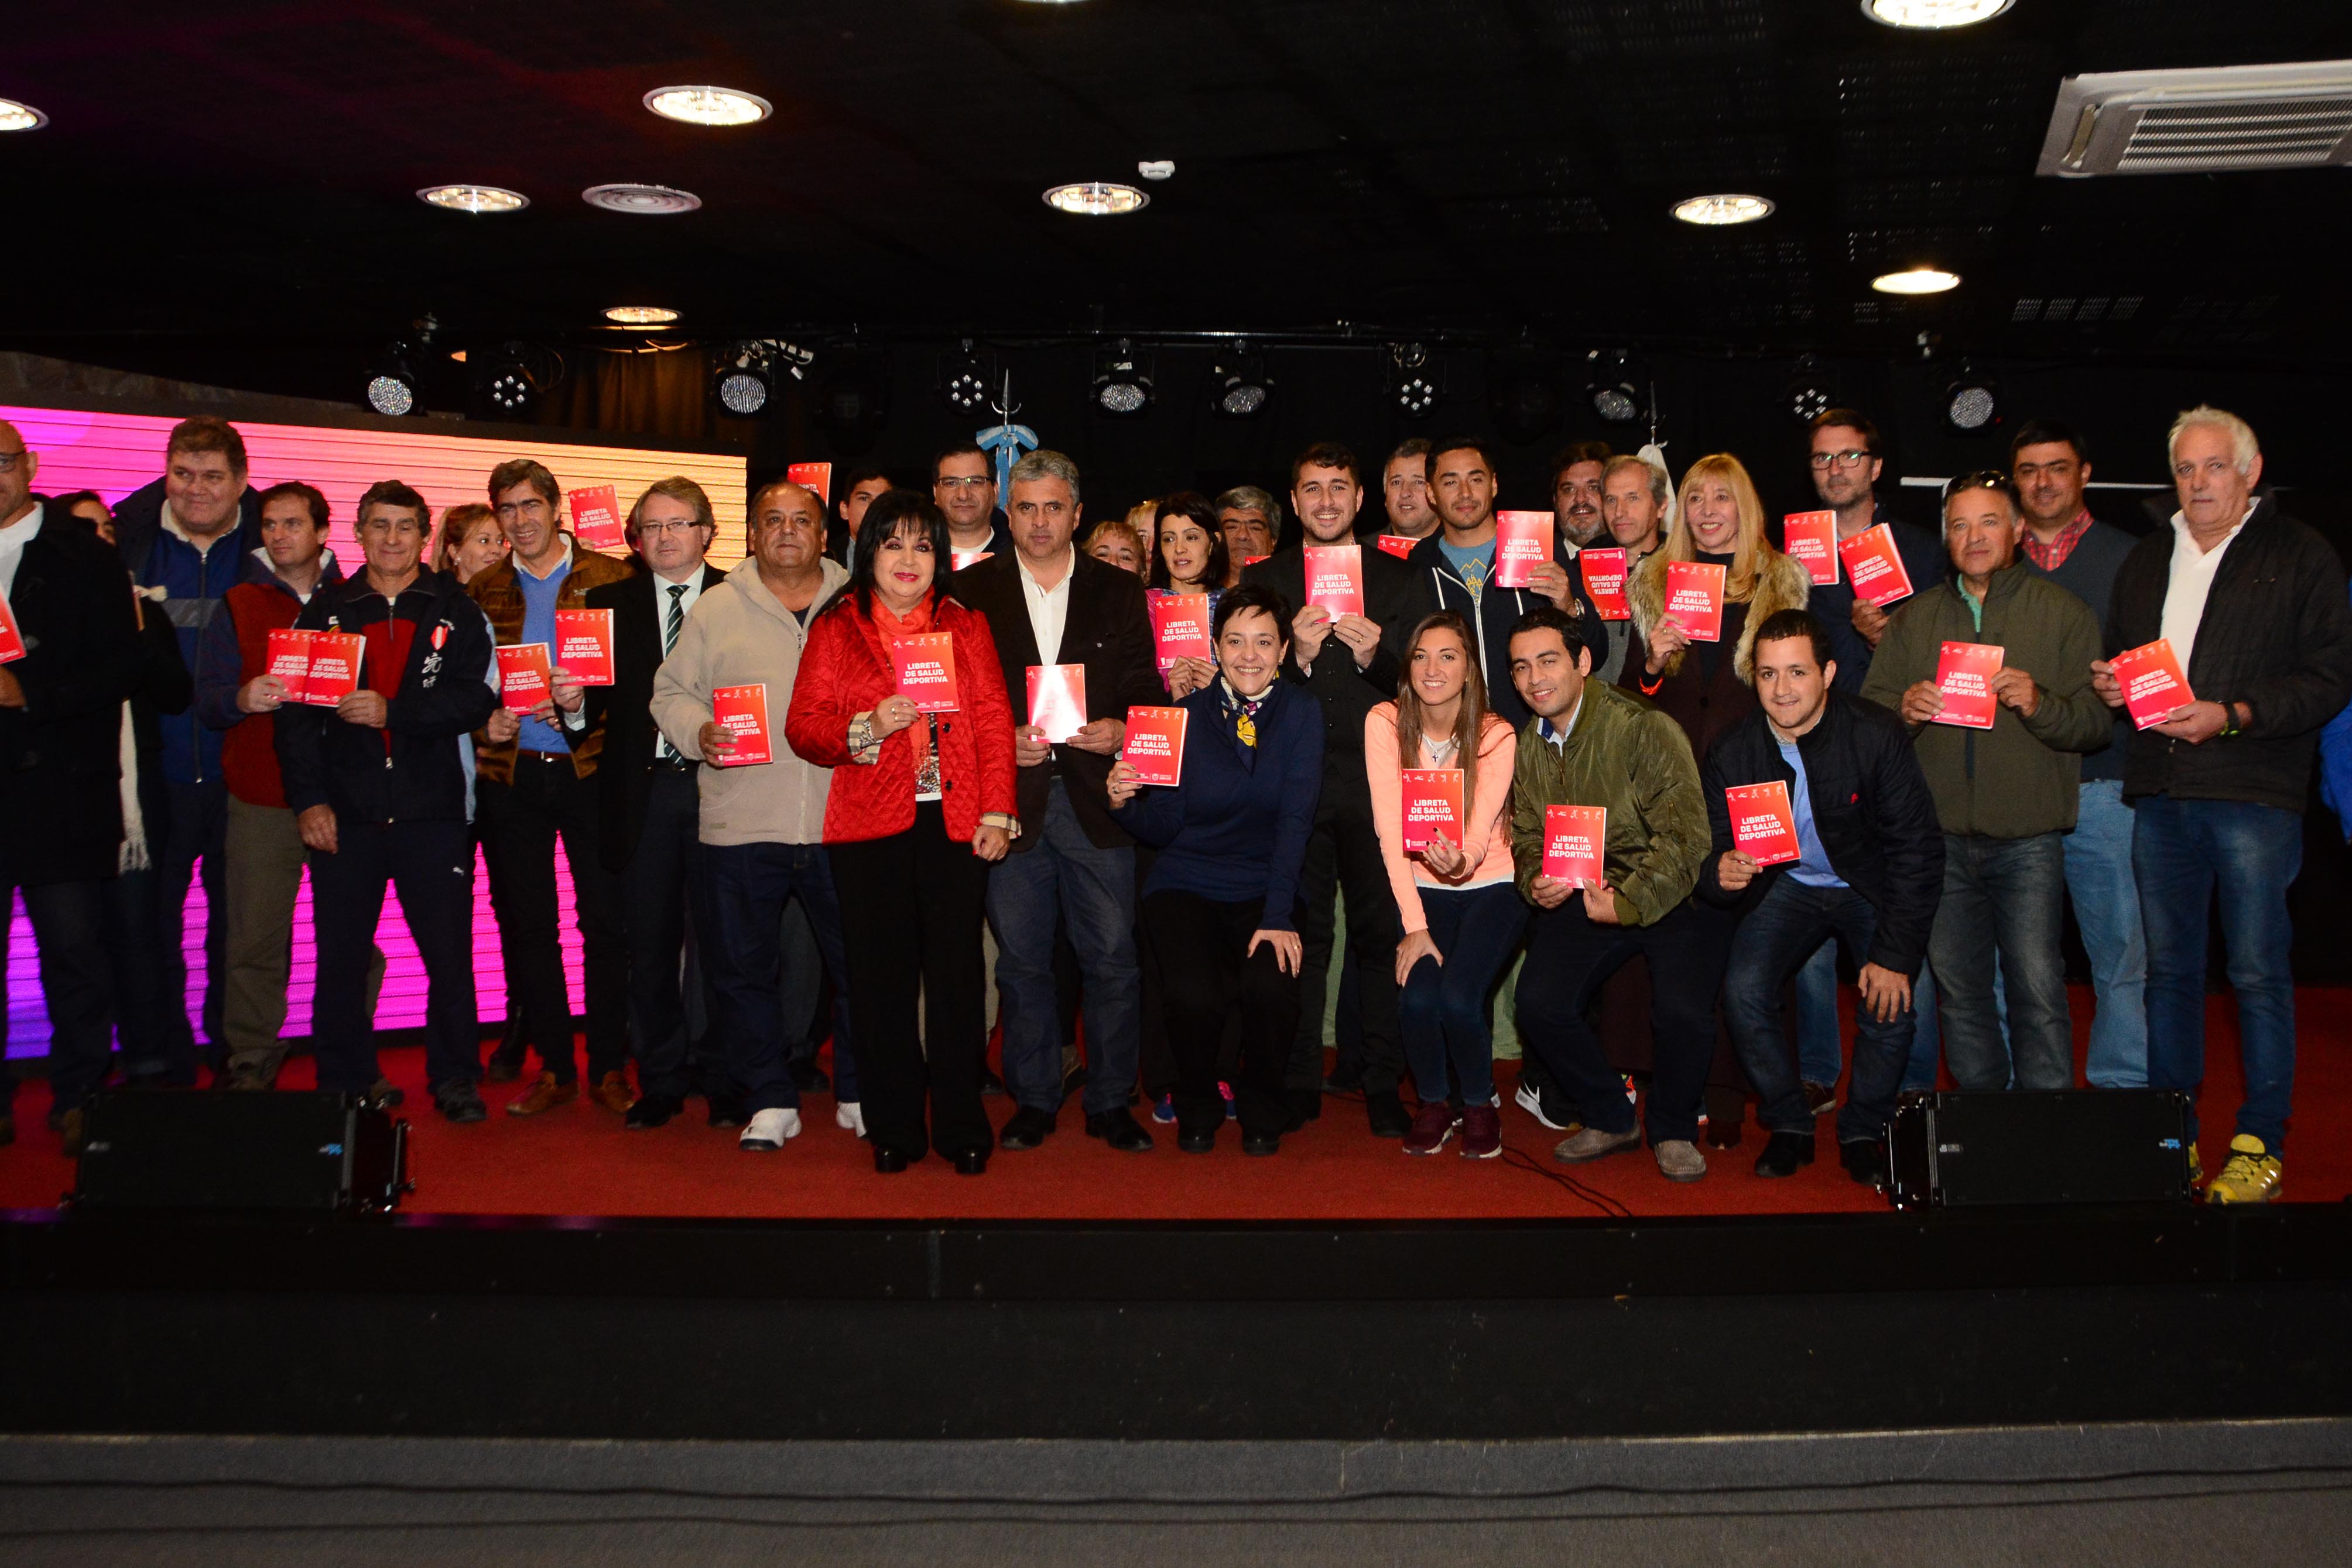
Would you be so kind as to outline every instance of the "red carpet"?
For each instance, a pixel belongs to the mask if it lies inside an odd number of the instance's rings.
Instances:
[[[1211,1156],[1179,1155],[1171,1128],[1152,1128],[1162,1146],[1151,1155],[1117,1155],[1084,1136],[1077,1105],[1065,1106],[1058,1133],[1037,1152],[999,1152],[983,1178],[961,1178],[934,1158],[895,1178],[875,1175],[866,1146],[833,1124],[831,1099],[814,1096],[803,1107],[804,1132],[776,1155],[739,1154],[734,1133],[706,1128],[700,1102],[659,1131],[624,1133],[617,1118],[582,1100],[529,1121],[507,1117],[499,1109],[523,1086],[490,1086],[491,1120],[469,1128],[443,1123],[424,1096],[421,1048],[386,1052],[384,1070],[409,1092],[414,1212],[849,1219],[1361,1220],[1466,1219],[1879,1211],[1885,1202],[1840,1171],[1824,1129],[1822,1159],[1791,1180],[1760,1181],[1749,1170],[1762,1140],[1751,1119],[1739,1148],[1706,1151],[1712,1168],[1705,1181],[1682,1186],[1664,1181],[1644,1152],[1574,1168],[1548,1157],[1558,1137],[1508,1101],[1516,1074],[1504,1068],[1506,1158],[1471,1163],[1453,1152],[1420,1160],[1368,1135],[1360,1103],[1326,1096],[1325,1113],[1270,1158],[1245,1158],[1231,1127]],[[2298,995],[2301,1047],[2284,1194],[2292,1201],[2337,1200],[2352,1190],[2352,1151],[2341,1132],[2352,1117],[2352,991],[2307,989]],[[0,1207],[47,1207],[70,1185],[73,1173],[44,1124],[46,1089],[29,1082],[16,1100],[19,1142],[0,1152]],[[2225,996],[2213,1000],[2202,1153],[2209,1171],[2221,1165],[2240,1093],[2233,1005]],[[2087,991],[2075,994],[2078,1048],[2092,1010]],[[286,1088],[310,1086],[307,1058],[289,1064]],[[1012,1105],[996,1098],[991,1110],[1001,1124]]]

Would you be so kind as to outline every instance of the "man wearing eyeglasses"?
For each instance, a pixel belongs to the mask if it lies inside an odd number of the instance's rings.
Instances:
[[[943,448],[934,459],[934,499],[948,520],[953,571],[974,565],[983,556],[1004,555],[1012,550],[1011,532],[996,513],[997,488],[992,458],[977,445],[968,442]]]
[[[1887,523],[1916,595],[1947,573],[1943,552],[1933,533],[1891,518],[1874,492],[1884,467],[1880,431],[1867,416],[1851,408],[1832,408],[1812,420],[1809,462],[1815,490],[1823,506],[1836,514],[1837,538],[1843,542],[1881,523]],[[1889,612],[1857,599],[1842,566],[1837,583],[1814,585],[1807,606],[1829,629],[1838,668],[1835,689],[1858,694],[1889,620]]]

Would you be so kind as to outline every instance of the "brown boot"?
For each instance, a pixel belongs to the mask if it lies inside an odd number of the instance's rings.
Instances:
[[[524,1095],[506,1104],[508,1114],[518,1116],[530,1116],[575,1100],[580,1094],[577,1079],[566,1083],[559,1083],[552,1070],[543,1070]]]
[[[637,1096],[631,1088],[625,1073],[617,1068],[607,1072],[596,1081],[590,1095],[593,1102],[614,1114],[625,1116],[635,1103]]]

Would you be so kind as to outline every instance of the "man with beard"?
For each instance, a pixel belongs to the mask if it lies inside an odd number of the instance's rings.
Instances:
[[[1605,524],[1602,513],[1603,470],[1612,456],[1605,442],[1578,441],[1564,448],[1552,461],[1552,499],[1557,535],[1570,561],[1585,546],[1607,542],[1601,538]]]

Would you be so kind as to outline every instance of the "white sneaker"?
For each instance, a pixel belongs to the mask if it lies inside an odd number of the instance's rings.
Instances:
[[[790,1108],[771,1108],[755,1113],[739,1136],[739,1150],[743,1152],[771,1152],[779,1151],[784,1142],[799,1135],[802,1127],[799,1110]]]
[[[1523,1083],[1517,1088],[1514,1098],[1517,1104],[1526,1110],[1542,1125],[1554,1131],[1569,1131],[1568,1125],[1553,1121],[1545,1114],[1540,1097],[1532,1087]]]
[[[835,1119],[836,1126],[862,1139],[867,1134],[859,1101],[842,1101],[836,1103]]]

